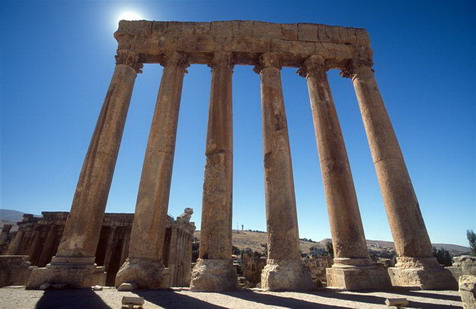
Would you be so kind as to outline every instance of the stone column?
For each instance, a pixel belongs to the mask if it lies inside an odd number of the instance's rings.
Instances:
[[[168,287],[169,282],[164,279],[162,255],[165,232],[171,180],[179,110],[184,75],[188,65],[186,56],[177,52],[169,52],[163,56],[162,64],[164,68],[149,137],[143,166],[132,229],[128,258],[119,271],[116,277],[116,286],[128,282],[135,282],[139,288],[155,288]]]
[[[57,282],[66,283],[71,287],[89,287],[96,284],[103,285],[105,281],[104,268],[95,266],[95,255],[110,187],[131,97],[135,80],[142,67],[138,54],[124,50],[118,50],[115,70],[82,168],[70,211],[57,252],[45,269],[40,268],[33,271],[26,288],[38,288],[43,282]]]
[[[388,274],[383,267],[379,267],[370,260],[368,251],[352,176],[345,145],[327,77],[325,62],[321,56],[315,55],[305,60],[303,66],[297,73],[306,78],[310,100],[324,186],[330,223],[334,254],[334,263],[332,267],[327,269],[327,286],[332,287],[351,290],[360,289],[383,288],[390,286]]]
[[[54,240],[56,232],[56,227],[57,226],[48,224],[49,225],[45,225],[48,227],[48,231],[38,262],[38,266],[42,267],[46,265],[48,262],[51,255],[50,255],[54,244]]]
[[[264,157],[266,207],[268,242],[268,251],[267,264],[262,272],[261,288],[271,290],[291,290],[310,289],[314,287],[310,274],[303,266],[301,259],[295,198],[290,149],[285,109],[282,91],[280,71],[281,67],[281,59],[279,55],[268,53],[260,57],[259,65],[254,70],[260,74]]]
[[[369,61],[354,59],[342,73],[343,77],[351,77],[354,86],[369,144],[384,202],[398,257],[396,267],[389,270],[393,285],[404,286],[419,286],[423,288],[447,288],[455,284],[439,264],[432,254],[432,246],[423,219],[414,189],[405,164],[401,150],[378,88],[374,75],[372,65]]]
[[[201,232],[199,258],[193,272],[190,286],[192,291],[223,291],[236,289],[237,285],[236,271],[231,258],[232,252],[232,189],[233,157],[232,134],[232,77],[233,69],[231,52],[216,52],[211,63],[212,73],[208,127],[206,150],[206,161],[203,191]]]

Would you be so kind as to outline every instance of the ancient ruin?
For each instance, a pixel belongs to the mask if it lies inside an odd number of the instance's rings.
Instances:
[[[82,169],[73,201],[57,251],[45,268],[34,269],[27,286],[36,289],[43,283],[62,283],[74,288],[106,284],[105,268],[97,266],[104,213],[135,79],[145,63],[160,63],[164,68],[144,161],[136,207],[129,243],[128,254],[115,279],[115,286],[133,282],[141,288],[157,288],[170,286],[165,266],[167,259],[164,255],[168,204],[183,79],[189,64],[209,65],[212,70],[203,198],[201,242],[199,259],[191,275],[191,289],[197,291],[222,291],[236,288],[237,280],[231,257],[233,148],[232,141],[232,75],[234,65],[251,65],[260,76],[261,86],[268,249],[267,263],[262,272],[261,288],[272,290],[301,290],[315,287],[308,269],[304,267],[300,254],[295,195],[287,123],[281,84],[281,67],[295,67],[307,83],[327,203],[335,256],[333,266],[327,270],[327,283],[332,287],[347,289],[385,288],[391,286],[417,286],[425,288],[446,288],[452,275],[440,266],[432,254],[430,242],[411,181],[396,137],[374,77],[372,51],[368,34],[362,29],[312,24],[280,24],[252,21],[183,22],[121,21],[115,36],[118,42],[115,70]],[[365,237],[345,145],[326,73],[330,69],[340,70],[343,77],[350,78],[354,86],[398,256],[398,264],[389,271],[371,261],[365,242]],[[42,264],[49,260],[49,253],[38,257]]]
[[[5,253],[10,256],[7,260],[4,256],[0,256],[0,260],[12,261],[14,255],[23,257],[15,259],[15,263],[8,263],[14,265],[27,257],[30,266],[45,267],[51,260],[58,248],[63,232],[68,212],[42,212],[42,217],[38,218],[31,215],[24,215],[23,220],[18,223],[19,228],[9,244]],[[185,213],[176,220],[167,215],[165,234],[163,246],[164,266],[168,269],[169,285],[174,287],[189,286],[190,278],[193,233],[195,229],[194,223],[189,221],[189,217],[184,218],[184,214],[189,216],[191,209],[187,208]],[[101,227],[99,240],[95,254],[95,263],[103,267],[107,275],[105,285],[114,286],[116,275],[120,267],[125,261],[128,255],[131,230],[134,214],[106,213]],[[28,280],[28,276],[25,280],[14,279],[24,285]],[[5,271],[6,267],[1,270]]]

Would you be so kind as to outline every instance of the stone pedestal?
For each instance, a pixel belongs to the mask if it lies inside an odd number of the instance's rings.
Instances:
[[[266,211],[268,239],[268,257],[267,264],[263,270],[261,288],[272,290],[291,290],[308,289],[314,287],[309,271],[303,267],[299,242],[298,227],[291,156],[286,116],[282,88],[280,71],[281,67],[281,58],[277,54],[268,53],[261,56],[259,65],[255,66],[255,71],[260,73],[264,159]]]
[[[300,260],[274,260],[268,259],[266,265],[263,269],[261,275],[261,288],[265,290],[285,290],[287,291],[312,290],[316,288],[316,284],[313,282],[308,269],[303,264]]]
[[[60,284],[65,284],[69,288],[83,288],[90,287],[94,285],[100,285],[102,286],[106,284],[106,274],[104,266],[97,266],[94,262],[95,257],[68,257],[54,256],[50,264],[49,264],[44,268],[34,268],[26,285],[26,289],[38,289],[43,283]]]
[[[55,283],[65,283],[71,288],[88,287],[95,285],[104,285],[105,281],[104,268],[96,267],[94,257],[98,244],[110,187],[114,171],[135,80],[142,67],[137,54],[126,50],[118,50],[115,70],[102,108],[90,144],[80,175],[73,200],[71,210],[67,219],[59,246],[56,255],[47,267],[35,269],[28,284],[28,288],[38,288],[42,282]]]
[[[450,271],[439,264],[435,258],[421,258],[397,257],[397,262],[395,266],[388,268],[389,275],[393,286],[412,287],[417,287],[423,289],[457,289],[458,283]]]
[[[233,173],[232,98],[232,77],[233,69],[231,53],[219,52],[214,54],[211,65],[212,73],[206,151],[206,161],[203,191],[201,232],[199,256],[200,260],[194,268],[190,286],[193,291],[200,291],[222,291],[236,288],[237,284],[236,272],[231,263],[232,247],[232,205]]]
[[[128,257],[116,275],[116,287],[123,283],[135,283],[139,289],[153,289],[166,288],[170,286],[170,282],[169,273],[164,266],[162,261],[158,260],[143,258],[138,258]]]
[[[211,291],[218,292],[234,290],[237,288],[237,278],[236,269],[233,265],[233,261],[230,259],[199,259],[192,271],[190,287],[192,291]]]
[[[151,288],[162,287],[169,281],[161,277],[163,266],[163,249],[174,155],[180,103],[184,74],[188,65],[186,55],[171,51],[165,54],[161,63],[164,67],[155,110],[153,117],[143,165],[133,224],[131,231],[128,260],[122,266],[116,277],[115,285],[119,287],[120,283],[135,282],[141,288]]]
[[[349,290],[376,289],[385,289],[391,287],[389,276],[387,271],[383,266],[376,264],[369,259],[354,259],[336,258],[334,261],[334,265],[330,268],[326,269],[327,287]]]

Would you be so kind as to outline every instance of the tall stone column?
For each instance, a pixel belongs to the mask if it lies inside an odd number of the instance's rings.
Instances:
[[[203,191],[201,232],[199,258],[193,272],[190,286],[193,291],[222,291],[236,289],[237,285],[236,271],[231,258],[232,252],[232,182],[233,162],[232,129],[232,77],[233,69],[231,53],[223,52],[216,52],[211,63],[212,73],[208,127],[206,150],[206,161]]]
[[[57,252],[50,263],[44,268],[34,269],[26,288],[38,288],[43,282],[56,282],[65,283],[71,287],[89,287],[96,284],[103,285],[105,281],[104,267],[97,267],[94,262],[103,218],[111,183],[135,80],[142,67],[138,54],[124,50],[118,50],[115,70],[82,168],[71,208]]]
[[[164,278],[164,268],[162,255],[166,224],[171,180],[180,102],[184,75],[188,65],[186,55],[176,52],[169,52],[163,56],[162,64],[164,68],[147,146],[139,188],[134,219],[132,228],[128,258],[116,275],[116,286],[128,282],[135,282],[139,288],[160,288],[169,286],[168,279]]]
[[[303,66],[297,73],[306,78],[309,94],[318,149],[328,211],[334,252],[334,263],[332,267],[327,269],[327,286],[332,287],[351,290],[358,289],[384,288],[390,286],[388,274],[383,267],[378,267],[369,257],[361,218],[349,162],[342,133],[327,77],[325,61],[321,56],[315,55],[305,60]]]
[[[281,67],[281,59],[278,54],[266,53],[260,57],[259,65],[255,66],[255,71],[260,74],[264,157],[267,229],[268,235],[268,251],[267,264],[262,271],[261,288],[271,290],[293,290],[310,289],[314,287],[309,272],[303,267],[300,248],[292,167],[286,116],[282,91],[280,71]]]
[[[348,69],[342,72],[343,77],[351,77],[354,86],[376,171],[398,257],[396,268],[389,269],[393,285],[402,286],[418,286],[422,288],[448,288],[456,284],[450,275],[449,271],[444,271],[432,254],[432,246],[423,219],[415,192],[396,136],[377,85],[371,63],[363,60],[355,59],[349,65]]]

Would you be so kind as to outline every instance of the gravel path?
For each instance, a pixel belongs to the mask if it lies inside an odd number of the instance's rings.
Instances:
[[[121,300],[123,296],[142,296],[145,300],[144,309],[155,308],[191,308],[195,309],[206,308],[218,309],[227,308],[295,308],[303,309],[314,308],[387,308],[384,303],[387,297],[405,297],[411,302],[407,308],[430,308],[435,309],[462,308],[462,304],[457,291],[435,291],[403,290],[383,292],[370,291],[364,292],[346,292],[326,289],[310,292],[264,292],[256,289],[223,293],[203,293],[192,292],[187,289],[157,290],[152,290],[128,292],[120,292],[112,288],[106,288],[101,291],[93,291],[88,289],[76,290],[50,290],[46,291],[26,290],[22,287],[5,287],[0,289],[0,308],[10,309],[49,308],[80,308],[84,309],[101,308],[121,308]]]

